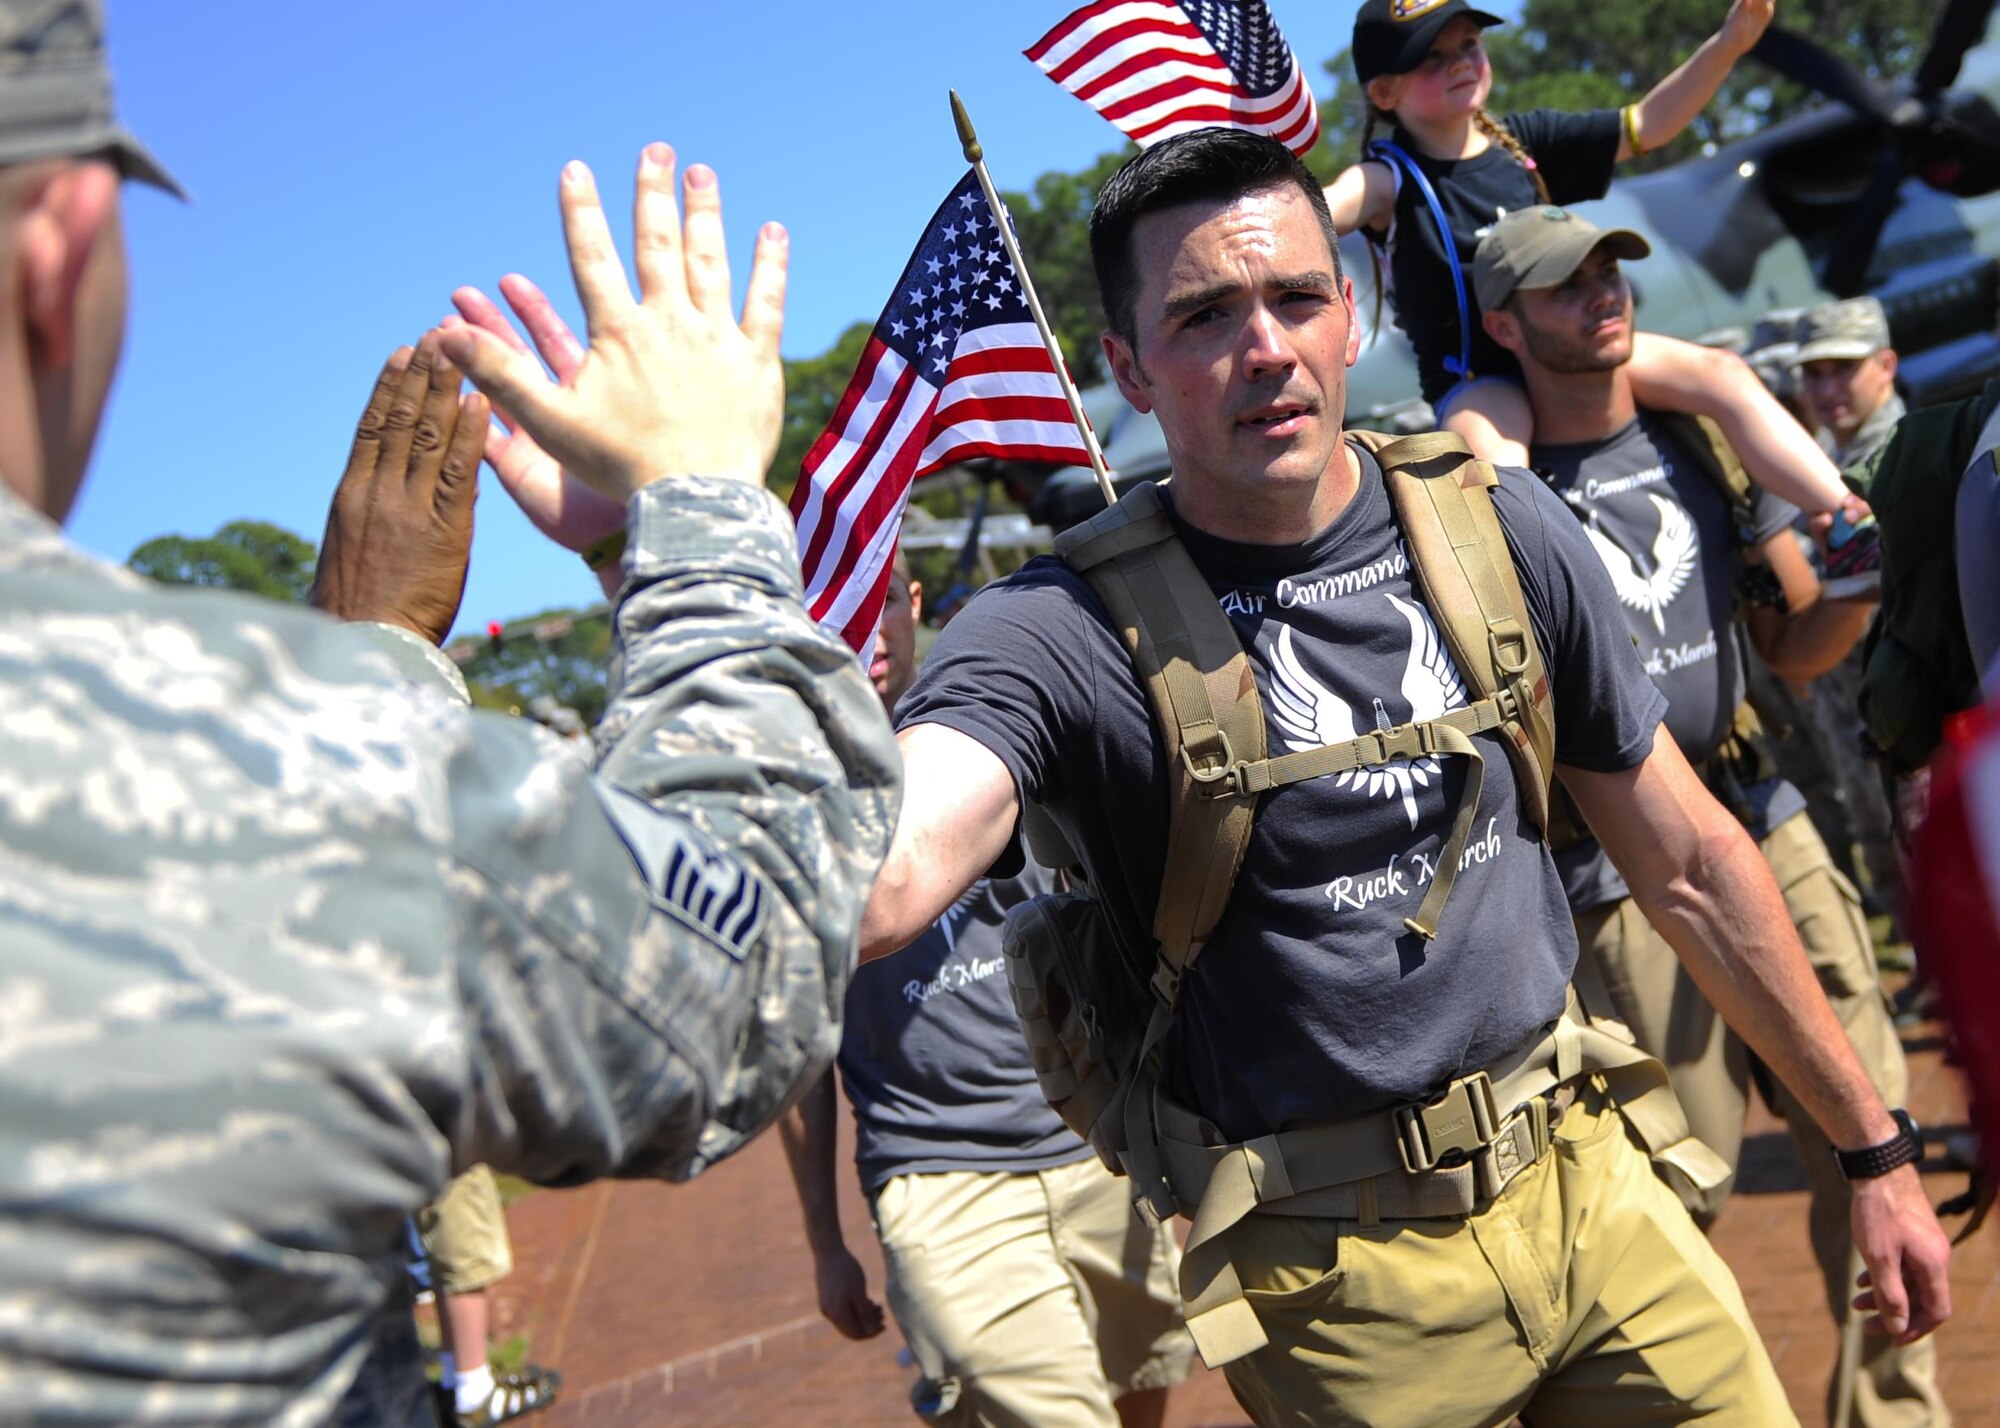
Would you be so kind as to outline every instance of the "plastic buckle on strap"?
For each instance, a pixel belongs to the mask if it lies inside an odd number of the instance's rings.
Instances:
[[[1496,1138],[1500,1121],[1488,1073],[1481,1071],[1452,1083],[1443,1093],[1431,1101],[1396,1111],[1399,1148],[1405,1168],[1412,1174],[1426,1173],[1443,1165],[1464,1163]]]
[[[1200,796],[1215,799],[1245,796],[1244,773],[1245,765],[1238,761],[1226,732],[1218,727],[1213,734],[1214,744],[1206,743],[1199,755],[1191,753],[1189,744],[1184,743],[1180,749],[1180,761]]]
[[[1140,1187],[1135,1184],[1133,1202],[1136,1213],[1149,1229],[1155,1229],[1177,1216],[1180,1210],[1166,1184],[1159,1184],[1149,1187]]]
[[[1413,759],[1437,752],[1435,735],[1427,724],[1403,724],[1389,729],[1371,730],[1357,737],[1374,744],[1375,751],[1368,760],[1369,765],[1381,765],[1398,758]]]

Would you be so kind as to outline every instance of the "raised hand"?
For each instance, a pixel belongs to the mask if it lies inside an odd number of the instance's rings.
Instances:
[[[478,465],[489,416],[488,402],[476,395],[460,396],[461,372],[440,354],[440,334],[430,332],[415,349],[400,347],[384,365],[357,429],[347,466],[333,499],[309,603],[341,618],[397,624],[441,645],[450,630],[461,602],[472,536]]]
[[[592,174],[579,162],[564,168],[560,196],[572,270],[586,317],[589,345],[570,374],[551,382],[532,355],[475,325],[456,326],[441,334],[442,349],[547,455],[602,496],[621,503],[634,491],[665,476],[696,474],[760,483],[775,451],[782,421],[783,375],[778,352],[789,244],[783,228],[769,223],[759,233],[741,324],[734,320],[719,193],[714,172],[697,164],[686,173],[684,226],[674,200],[675,160],[671,148],[653,143],[640,156],[634,209],[636,302],[618,257]]]
[[[1720,36],[1725,47],[1738,56],[1747,54],[1760,38],[1771,23],[1774,15],[1775,0],[1734,0],[1721,29]]]
[[[561,468],[505,410],[496,409],[485,440],[485,456],[504,488],[541,532],[568,549],[579,551],[625,525],[625,509],[616,501],[600,494]],[[559,382],[569,380],[583,361],[584,349],[539,288],[522,276],[510,275],[501,280],[501,291],[532,337],[541,356]],[[467,286],[452,294],[459,316],[445,319],[445,331],[466,323],[494,336],[524,355],[530,350],[514,326],[485,293]]]

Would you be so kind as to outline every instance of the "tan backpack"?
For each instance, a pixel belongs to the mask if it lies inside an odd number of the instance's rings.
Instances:
[[[1167,848],[1150,949],[1121,948],[1102,906],[1088,887],[1034,899],[1010,910],[1004,934],[1010,980],[1044,1094],[1068,1125],[1092,1144],[1109,1167],[1132,1175],[1136,1200],[1159,1219],[1174,1213],[1151,1120],[1160,1042],[1171,1023],[1185,977],[1224,911],[1250,838],[1258,796],[1269,788],[1407,757],[1460,756],[1474,761],[1435,876],[1408,929],[1434,938],[1477,808],[1484,763],[1471,735],[1500,731],[1527,813],[1538,829],[1547,830],[1554,750],[1551,691],[1512,559],[1489,495],[1499,478],[1453,434],[1431,433],[1397,439],[1359,430],[1348,434],[1379,461],[1420,593],[1474,699],[1437,719],[1369,733],[1343,743],[1269,757],[1264,716],[1248,656],[1212,591],[1175,534],[1157,486],[1143,482],[1108,510],[1057,538],[1056,554],[1092,582],[1123,639],[1151,703],[1174,781]],[[1030,807],[1026,831],[1038,861],[1062,868],[1077,863],[1046,816]]]

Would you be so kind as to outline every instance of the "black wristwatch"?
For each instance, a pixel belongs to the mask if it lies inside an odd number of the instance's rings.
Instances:
[[[1905,1109],[1895,1109],[1891,1114],[1899,1129],[1897,1135],[1880,1144],[1851,1151],[1833,1150],[1835,1160],[1844,1177],[1850,1181],[1878,1178],[1904,1165],[1920,1161],[1924,1155],[1918,1125]]]

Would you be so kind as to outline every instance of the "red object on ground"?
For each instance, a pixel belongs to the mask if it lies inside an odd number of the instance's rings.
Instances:
[[[1956,715],[1946,728],[1946,742],[1933,762],[1929,810],[1914,838],[1909,916],[1924,972],[1938,987],[1940,1009],[1953,1030],[1959,1057],[1971,1083],[1972,1112],[1989,1146],[2000,1143],[2000,718],[1987,708]]]

